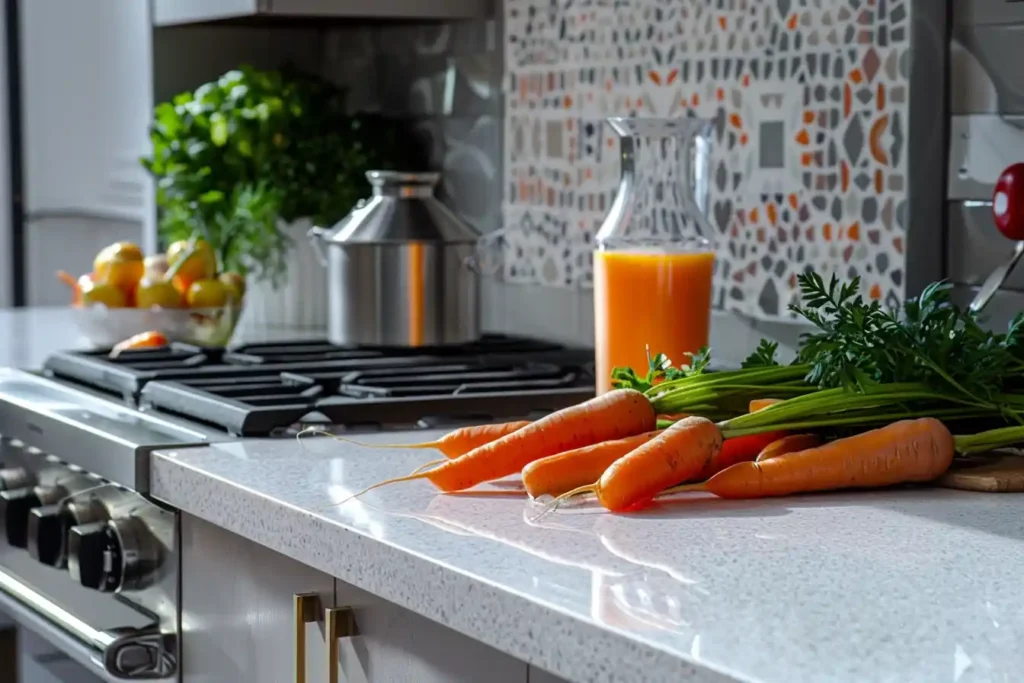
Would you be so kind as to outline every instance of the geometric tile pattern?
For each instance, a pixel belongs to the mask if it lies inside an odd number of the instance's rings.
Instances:
[[[503,212],[508,231],[504,274],[507,280],[563,286],[590,286],[593,237],[609,209],[619,179],[618,138],[603,122],[607,116],[675,117],[690,114],[717,120],[712,157],[709,219],[716,232],[716,305],[766,319],[787,319],[787,304],[796,299],[795,275],[810,267],[825,275],[862,276],[866,295],[894,306],[903,300],[907,201],[907,130],[910,41],[910,0],[505,0],[506,93]]]

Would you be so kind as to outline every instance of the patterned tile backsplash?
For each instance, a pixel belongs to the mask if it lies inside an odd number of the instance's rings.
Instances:
[[[609,116],[671,117],[692,115],[716,119],[711,175],[710,221],[717,236],[716,305],[762,318],[787,318],[786,305],[794,300],[796,275],[808,268],[845,277],[861,275],[866,295],[894,305],[903,299],[907,212],[907,137],[910,49],[910,0],[505,0],[504,224],[520,228],[510,231],[506,280],[566,287],[590,286],[593,237],[609,209],[619,179],[618,140],[603,120]]]

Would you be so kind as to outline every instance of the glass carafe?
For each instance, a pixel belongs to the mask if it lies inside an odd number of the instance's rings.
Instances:
[[[707,219],[710,159],[714,122],[697,118],[663,119],[610,118],[607,122],[620,138],[621,178],[615,201],[598,234],[594,262],[595,334],[597,383],[598,393],[610,390],[613,368],[631,366],[641,375],[647,371],[648,354],[664,353],[676,365],[688,363],[687,355],[708,344],[714,259],[711,225]]]

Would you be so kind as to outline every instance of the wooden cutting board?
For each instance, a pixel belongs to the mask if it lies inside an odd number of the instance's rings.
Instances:
[[[974,455],[967,458],[958,458],[950,469],[936,482],[941,486],[954,489],[995,493],[1024,492],[1024,455],[1017,454],[995,453]]]

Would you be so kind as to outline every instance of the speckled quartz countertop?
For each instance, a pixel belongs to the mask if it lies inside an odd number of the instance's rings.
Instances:
[[[160,454],[153,459],[152,492],[172,505],[449,626],[465,634],[573,681],[757,681],[766,683],[942,681],[972,683],[1020,680],[1024,661],[1024,496],[972,494],[937,489],[819,496],[752,502],[726,502],[698,496],[631,517],[607,515],[585,507],[561,511],[534,522],[535,511],[518,495],[437,496],[425,482],[398,483],[333,508],[329,504],[382,479],[407,473],[433,454],[408,450],[379,451],[313,437],[300,445],[293,440],[259,440]],[[436,435],[429,433],[368,436],[369,441],[412,440]]]

